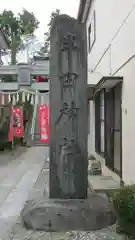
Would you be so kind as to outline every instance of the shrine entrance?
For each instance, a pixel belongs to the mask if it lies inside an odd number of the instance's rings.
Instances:
[[[47,60],[46,66],[42,67],[43,66],[21,65],[1,66],[0,71],[0,101],[1,109],[10,108],[10,112],[6,118],[6,112],[9,112],[9,111],[4,110],[4,114],[3,114],[5,118],[4,122],[1,126],[0,130],[1,134],[3,130],[3,125],[6,124],[8,131],[5,135],[6,135],[5,141],[10,140],[8,141],[12,141],[12,134],[15,130],[20,131],[15,122],[11,124],[13,112],[14,114],[14,120],[18,118],[17,112],[15,111],[19,111],[22,115],[21,119],[23,130],[21,133],[20,137],[23,137],[28,143],[28,145],[43,145],[48,144],[49,128],[49,114],[48,116],[49,108],[49,63]],[[42,110],[41,112],[39,106],[42,106]],[[27,104],[27,109],[24,108]],[[46,132],[46,125],[48,130]]]

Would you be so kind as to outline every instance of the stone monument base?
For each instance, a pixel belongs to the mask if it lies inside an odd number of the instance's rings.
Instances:
[[[89,198],[85,200],[80,200],[76,199],[70,200],[50,199],[46,200],[44,198],[37,200],[32,200],[27,202],[23,209],[21,213],[22,222],[24,227],[28,229],[31,229],[49,232],[54,232],[79,230],[90,231],[97,230],[108,227],[110,225],[114,224],[116,220],[115,214],[107,198],[107,197],[94,193],[90,193]]]

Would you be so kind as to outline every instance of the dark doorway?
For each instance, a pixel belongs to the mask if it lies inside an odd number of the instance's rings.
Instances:
[[[121,95],[122,89],[121,84],[118,84],[114,89],[114,127],[113,131],[114,137],[114,170],[119,174],[120,174],[121,168],[121,158],[122,140],[121,138],[122,126],[121,127],[122,123],[121,114],[122,114],[121,109]]]
[[[114,171],[118,174],[120,175],[122,170],[121,161],[122,163],[122,157],[121,153],[122,145],[121,135],[122,131],[121,109],[121,104],[122,88],[122,84],[120,83],[113,88],[107,91],[106,90],[105,97],[105,158],[107,167]]]
[[[113,109],[114,111],[114,103],[113,99],[114,97],[114,93],[112,89],[111,89],[105,93],[105,158],[107,167],[108,167],[113,170],[114,168],[114,154],[113,147],[114,149],[113,142],[114,144],[113,134],[112,130],[114,125],[114,120],[113,118],[114,114]]]

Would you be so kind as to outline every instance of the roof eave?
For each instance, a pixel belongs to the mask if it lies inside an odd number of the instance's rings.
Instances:
[[[90,8],[91,8],[92,0],[81,0],[80,2],[78,14],[78,20],[81,22],[85,23],[87,20]]]
[[[80,0],[80,2],[78,14],[77,18],[80,22],[82,19],[82,18],[85,6],[86,2],[86,0]]]

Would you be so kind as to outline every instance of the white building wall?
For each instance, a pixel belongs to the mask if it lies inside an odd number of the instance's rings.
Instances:
[[[98,78],[91,77],[92,72],[96,72],[100,76],[106,76],[110,75],[115,76],[123,76],[124,78],[122,98],[122,141],[123,149],[122,147],[123,169],[123,180],[127,183],[135,182],[135,148],[134,144],[135,140],[135,110],[134,106],[135,96],[135,30],[135,0],[130,0],[126,1],[120,0],[94,0],[86,23],[87,31],[91,20],[93,12],[95,8],[96,14],[96,40],[94,45],[91,51],[88,55],[88,82],[93,84],[98,82]],[[91,114],[90,125],[90,134],[88,142],[88,148],[89,153],[94,152],[95,134],[94,118]],[[94,112],[94,104],[90,106],[90,112]]]

